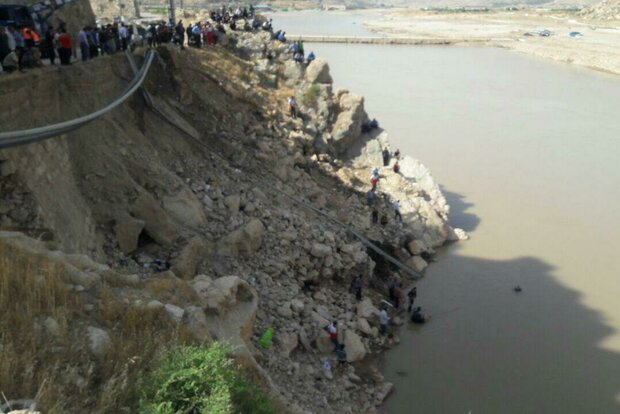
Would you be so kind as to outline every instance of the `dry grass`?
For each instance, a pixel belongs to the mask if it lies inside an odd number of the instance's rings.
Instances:
[[[70,289],[66,282],[64,266],[53,263],[40,256],[25,254],[18,249],[0,242],[0,389],[9,399],[32,398],[36,397],[45,413],[87,412],[92,413],[111,413],[134,412],[141,395],[141,384],[162,353],[170,347],[189,341],[187,334],[178,330],[163,312],[130,305],[119,299],[118,292],[106,286],[97,287],[95,291],[78,293]],[[89,351],[85,328],[90,325],[106,329],[110,335],[113,345],[103,358],[94,357]],[[45,330],[42,323],[48,317],[55,319],[60,327],[54,336]],[[95,308],[91,313],[83,310],[84,303],[94,304]]]

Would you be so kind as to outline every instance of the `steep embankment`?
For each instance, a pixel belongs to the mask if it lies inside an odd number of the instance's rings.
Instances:
[[[21,233],[0,232],[1,255],[4,261],[0,298],[9,311],[0,319],[5,333],[13,323],[34,325],[34,333],[1,336],[3,355],[0,388],[12,398],[37,396],[46,412],[115,412],[136,409],[142,380],[158,359],[162,350],[175,344],[221,340],[233,343],[238,360],[292,412],[365,412],[380,404],[390,388],[376,369],[363,375],[351,364],[331,380],[324,379],[320,365],[333,349],[324,330],[328,320],[339,320],[340,336],[353,363],[399,340],[377,335],[379,295],[369,287],[384,289],[386,276],[395,271],[379,256],[370,257],[363,245],[335,222],[291,199],[299,199],[354,227],[419,271],[427,265],[423,258],[455,234],[447,223],[448,205],[424,166],[408,157],[401,161],[403,176],[383,167],[379,189],[387,199],[376,206],[390,218],[387,225],[372,224],[365,198],[370,167],[379,166],[385,136],[360,135],[361,123],[367,119],[362,99],[345,91],[333,91],[327,63],[316,61],[306,69],[291,62],[283,44],[271,42],[266,34],[233,34],[229,47],[184,51],[162,46],[145,84],[155,106],[150,108],[139,93],[109,114],[79,130],[50,141],[0,152],[1,193],[0,226]],[[65,68],[49,68],[0,78],[0,124],[5,131],[72,119],[102,106],[120,93],[133,75],[123,54]],[[365,276],[365,300],[357,304],[348,286],[355,275]],[[297,95],[303,119],[291,119],[286,112],[286,96]],[[275,329],[275,346],[266,349],[256,346],[259,337],[269,327]],[[394,221],[389,199],[401,199],[404,224]],[[13,291],[27,307],[27,313],[11,301]],[[38,295],[46,298],[45,306],[36,306]],[[43,238],[37,242],[21,234]]]

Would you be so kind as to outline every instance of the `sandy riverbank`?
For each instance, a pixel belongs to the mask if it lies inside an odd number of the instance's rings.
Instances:
[[[543,12],[531,11],[472,13],[441,13],[406,10],[385,13],[385,19],[366,23],[366,27],[370,30],[387,36],[403,36],[419,38],[442,39],[457,43],[465,43],[475,41],[476,45],[484,44],[495,47],[501,47],[544,58],[578,65],[620,75],[620,22],[586,20],[574,13]],[[549,29],[553,34],[549,37],[527,36],[523,34],[543,29]],[[579,32],[584,35],[573,39],[568,34],[574,31]]]

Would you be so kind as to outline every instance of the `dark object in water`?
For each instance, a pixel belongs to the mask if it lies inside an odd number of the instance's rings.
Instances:
[[[407,373],[405,371],[399,370],[395,372],[397,373],[395,374],[402,376],[407,376]]]
[[[514,287],[513,290],[518,293],[522,291],[522,288],[518,285]]]

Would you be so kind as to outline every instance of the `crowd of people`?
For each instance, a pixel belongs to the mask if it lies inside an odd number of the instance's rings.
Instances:
[[[34,30],[28,27],[18,28],[11,26],[4,28],[0,27],[0,64],[4,72],[23,71],[28,68],[42,67],[44,60],[48,60],[50,65],[55,65],[57,61],[62,65],[70,65],[72,60],[79,58],[84,61],[106,54],[113,54],[119,51],[127,49],[141,34],[134,32],[134,26],[115,23],[95,27],[85,26],[79,31],[76,42],[63,23],[58,28],[48,27],[42,37]]]

